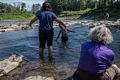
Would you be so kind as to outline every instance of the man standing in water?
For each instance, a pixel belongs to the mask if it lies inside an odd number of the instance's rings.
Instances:
[[[60,21],[52,11],[52,7],[50,3],[45,2],[44,4],[43,2],[42,9],[42,10],[37,12],[35,17],[31,20],[29,26],[33,26],[31,25],[37,20],[39,20],[39,38],[40,44],[39,49],[40,53],[39,54],[41,59],[43,60],[44,58],[44,50],[46,42],[47,42],[48,50],[48,56],[49,60],[52,60],[52,54],[53,46],[52,48],[53,42],[52,44],[53,40],[53,21],[55,21],[64,26],[58,26],[60,27],[62,31],[66,33],[67,30],[65,28],[66,26],[61,20]]]

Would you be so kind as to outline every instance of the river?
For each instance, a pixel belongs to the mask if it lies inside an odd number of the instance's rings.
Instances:
[[[67,48],[63,48],[61,44],[60,37],[56,42],[55,39],[58,33],[59,29],[60,28],[54,28],[54,30],[53,55],[54,59],[53,62],[49,62],[47,59],[47,48],[45,48],[45,57],[46,61],[42,62],[40,60],[38,54],[38,48],[39,44],[38,37],[38,30],[37,28],[30,30],[19,31],[13,32],[7,32],[0,34],[0,60],[2,60],[8,57],[12,54],[14,53],[20,55],[24,55],[24,61],[22,64],[22,66],[20,66],[16,69],[11,72],[7,77],[5,76],[1,79],[6,80],[21,80],[26,78],[26,77],[38,75],[47,76],[52,76],[60,80],[66,79],[73,74],[76,69],[78,63],[81,44],[87,40],[88,40],[87,35],[89,31],[90,30],[86,27],[81,27],[78,25],[72,25],[68,28],[71,30],[76,31],[74,32],[70,32],[68,33],[69,39],[67,46]],[[119,67],[120,65],[120,30],[115,28],[111,28],[112,34],[113,32],[114,41],[112,44],[108,45],[115,53],[116,55],[115,62]]]

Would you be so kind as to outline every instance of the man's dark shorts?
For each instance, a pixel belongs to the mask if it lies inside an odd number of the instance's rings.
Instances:
[[[52,46],[53,45],[52,41],[53,43],[53,30],[49,30],[51,31],[39,31],[39,38],[40,44],[40,48],[45,48],[46,43],[47,41],[47,46]]]

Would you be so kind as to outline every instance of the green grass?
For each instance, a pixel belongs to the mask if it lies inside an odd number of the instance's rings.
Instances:
[[[33,18],[34,14],[30,13],[0,13],[0,20],[28,20]],[[74,11],[66,11],[60,12],[62,13],[58,16],[61,17],[67,17],[65,16],[69,17],[67,16],[72,17],[79,17],[80,15],[85,13],[91,10],[92,9],[84,9],[86,10]]]
[[[65,11],[61,12],[61,14],[57,16],[62,17],[66,17],[81,18],[87,17],[90,18],[100,18],[102,10],[102,8],[98,8],[90,9],[88,7],[88,9],[77,11]],[[0,20],[29,20],[33,18],[34,16],[34,14],[30,13],[0,13]],[[106,8],[106,9],[110,16],[110,18],[120,18],[120,10],[119,12],[120,8],[120,7],[115,7],[111,6],[113,7],[109,6]]]
[[[93,9],[89,11],[88,12],[83,14],[83,15],[80,16],[81,19],[85,17],[89,18],[90,19],[104,19],[104,16],[103,15],[105,11],[104,12],[102,8],[95,8],[97,9]],[[119,9],[115,7],[108,7],[107,6],[106,11],[109,15],[109,19],[113,20],[114,19],[119,19],[120,17],[120,10],[119,12],[120,9]]]
[[[34,14],[30,13],[0,13],[0,20],[28,20],[33,18]]]
[[[88,8],[88,9],[77,11],[65,11],[61,12],[60,16],[59,14],[60,17],[71,16],[81,16],[79,15],[84,14],[91,10],[91,9]]]

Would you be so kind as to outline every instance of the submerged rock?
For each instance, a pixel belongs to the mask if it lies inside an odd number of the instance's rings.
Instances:
[[[23,56],[21,55],[22,56],[13,55],[9,57],[9,58],[2,61],[0,61],[0,77],[8,73],[19,66],[19,65],[23,60]]]

